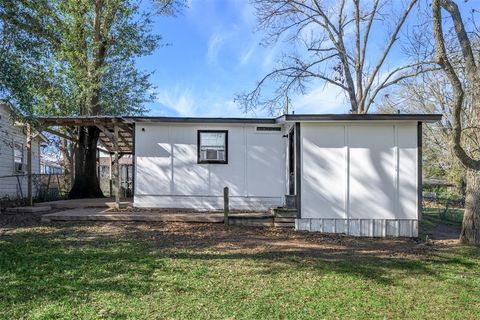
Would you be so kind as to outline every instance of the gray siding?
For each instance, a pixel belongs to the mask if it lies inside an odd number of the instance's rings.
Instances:
[[[10,117],[10,109],[5,105],[0,103],[0,197],[17,198],[21,196],[20,185],[23,192],[23,196],[26,196],[27,188],[27,177],[24,175],[14,176],[14,143],[19,143],[23,144],[23,156],[25,164],[27,159],[26,142],[26,135],[24,131],[25,126],[15,125]],[[33,173],[40,173],[40,145],[38,137],[33,143],[33,156],[32,161],[33,169]]]

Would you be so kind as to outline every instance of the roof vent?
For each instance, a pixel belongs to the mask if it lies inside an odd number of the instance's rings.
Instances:
[[[256,127],[256,131],[267,132],[279,132],[283,129],[280,127],[262,127],[258,126],[260,127]]]

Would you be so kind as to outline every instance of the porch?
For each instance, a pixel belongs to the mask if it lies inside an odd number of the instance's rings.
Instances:
[[[85,221],[108,222],[122,221],[123,222],[173,222],[196,223],[224,223],[224,216],[223,212],[194,212],[172,211],[163,210],[159,211],[141,210],[143,211],[125,210],[120,211],[110,208],[88,208],[73,208],[57,212],[43,214],[41,221],[46,223],[55,222],[74,222]],[[275,222],[273,212],[251,212],[243,213],[242,212],[229,214],[228,221],[228,225],[255,226],[285,226]]]

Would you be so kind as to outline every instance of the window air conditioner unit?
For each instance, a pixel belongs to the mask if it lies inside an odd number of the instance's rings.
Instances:
[[[206,149],[205,159],[208,160],[219,161],[224,160],[224,152],[223,150],[211,149]]]

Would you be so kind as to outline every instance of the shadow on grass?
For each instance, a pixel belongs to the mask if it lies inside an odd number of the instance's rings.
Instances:
[[[0,274],[2,285],[0,289],[0,301],[7,303],[27,302],[32,299],[55,300],[80,292],[88,296],[89,292],[119,293],[124,295],[147,294],[160,285],[181,294],[185,289],[183,285],[174,279],[208,277],[208,268],[227,268],[233,264],[247,265],[237,271],[253,277],[291,273],[305,273],[336,274],[392,286],[402,285],[402,279],[414,277],[432,277],[442,281],[442,270],[450,265],[456,267],[475,268],[479,265],[471,260],[480,258],[478,250],[465,248],[463,252],[470,258],[441,254],[433,251],[417,257],[388,256],[389,245],[373,251],[364,246],[332,243],[330,247],[319,247],[309,248],[300,246],[291,250],[285,250],[271,245],[258,252],[248,250],[269,238],[258,229],[246,230],[243,237],[237,236],[232,244],[232,229],[216,227],[216,233],[184,231],[140,230],[132,225],[120,233],[97,233],[87,227],[64,226],[26,229],[22,232],[0,236]],[[293,241],[299,235],[281,234],[274,241]]]

